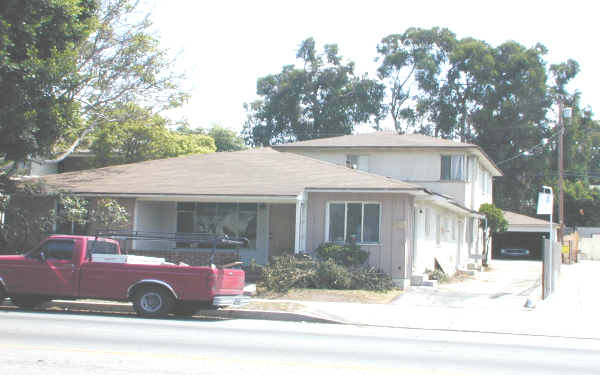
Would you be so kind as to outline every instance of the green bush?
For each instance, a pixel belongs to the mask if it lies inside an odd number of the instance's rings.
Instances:
[[[332,259],[320,262],[316,262],[317,279],[314,287],[317,288],[340,289],[351,289],[353,282],[352,272],[347,268],[334,262]]]
[[[385,291],[394,289],[396,287],[392,280],[391,276],[373,267],[361,267],[353,270],[352,275],[352,282],[351,289],[359,289],[377,291]]]
[[[322,261],[332,260],[336,263],[347,267],[360,266],[364,264],[368,258],[369,253],[363,250],[355,243],[342,244],[328,243],[322,243],[315,251],[315,255]]]
[[[261,285],[267,290],[284,293],[292,288],[337,289],[358,289],[380,291],[391,290],[395,287],[390,276],[372,267],[347,267],[337,263],[332,259],[321,261],[316,261],[305,255],[285,255],[278,257],[274,257],[268,265],[263,268]]]

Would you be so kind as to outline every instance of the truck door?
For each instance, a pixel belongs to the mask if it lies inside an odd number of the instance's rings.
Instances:
[[[57,296],[74,296],[76,284],[76,265],[74,261],[76,240],[70,239],[50,239],[44,243],[35,251],[27,256],[23,269],[23,293],[50,295]]]

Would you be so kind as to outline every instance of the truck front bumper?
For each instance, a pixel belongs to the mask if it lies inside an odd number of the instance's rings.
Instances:
[[[213,306],[221,307],[230,306],[241,306],[246,304],[250,302],[251,298],[249,296],[241,295],[233,295],[229,296],[215,296],[213,299]]]

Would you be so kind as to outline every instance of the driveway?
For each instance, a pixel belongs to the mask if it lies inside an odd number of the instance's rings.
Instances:
[[[409,307],[413,306],[430,307],[462,308],[501,309],[515,309],[523,306],[530,295],[533,297],[537,292],[541,280],[542,262],[538,261],[508,260],[491,260],[487,271],[478,272],[462,281],[456,282],[442,283],[435,287],[411,287],[391,304]]]

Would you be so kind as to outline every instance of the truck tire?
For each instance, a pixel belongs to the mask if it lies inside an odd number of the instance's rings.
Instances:
[[[133,300],[133,306],[138,315],[142,317],[155,318],[165,317],[167,315],[172,311],[175,303],[173,296],[163,288],[156,286],[144,286],[146,287],[141,287],[135,292]]]
[[[31,310],[45,302],[50,300],[47,298],[36,296],[27,296],[22,295],[20,296],[11,296],[10,298],[12,303],[21,309]]]

